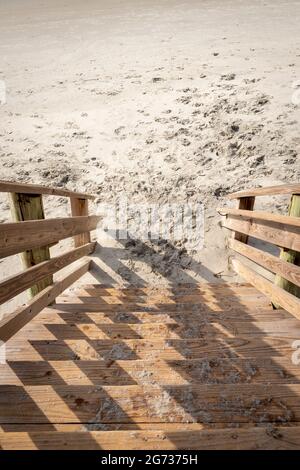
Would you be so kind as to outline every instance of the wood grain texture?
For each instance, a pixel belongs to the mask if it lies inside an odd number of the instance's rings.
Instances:
[[[261,220],[246,220],[237,216],[229,215],[223,224],[224,227],[231,230],[243,233],[278,246],[298,251],[300,251],[300,232],[298,227],[293,227],[289,225],[279,223],[265,222]]]
[[[235,271],[245,279],[253,284],[256,288],[262,292],[267,296],[275,303],[280,305],[297,318],[300,319],[300,300],[291,294],[282,289],[260,275],[245,266],[238,260],[233,260],[232,263]]]
[[[25,385],[29,386],[44,385],[50,385],[55,386],[59,384],[72,385],[114,385],[118,386],[135,385],[168,385],[253,383],[300,384],[300,368],[292,363],[290,359],[285,357],[269,358],[260,357],[252,358],[223,358],[215,357],[209,358],[166,360],[118,360],[114,361],[106,360],[91,361],[85,360],[78,361],[74,360],[58,361],[10,361],[6,364],[0,365],[0,385]]]
[[[244,256],[268,270],[281,276],[286,279],[287,279],[296,285],[300,286],[300,267],[292,264],[284,260],[250,246],[240,242],[236,240],[230,239],[229,242],[229,247],[236,252]]]
[[[97,216],[88,216],[86,217],[76,217],[62,218],[43,220],[29,221],[14,223],[6,223],[0,225],[0,257],[3,258],[29,249],[36,248],[88,231],[95,229],[101,217]]]
[[[293,282],[293,280],[288,279],[284,276],[280,276],[278,272],[275,278],[275,284],[299,298],[300,298],[300,288],[298,284]],[[292,250],[282,249],[280,255],[280,259],[284,262],[288,262],[289,264],[297,266],[300,271],[300,252]],[[292,195],[291,199],[288,212],[290,217],[298,219],[300,224],[300,195]],[[276,308],[280,308],[280,305],[276,305]]]
[[[300,422],[300,384],[279,385],[251,384],[208,384],[210,385],[166,386],[162,388],[155,386],[126,385],[126,394],[123,386],[69,386],[65,385],[47,386],[18,386],[0,385],[0,424],[11,423],[86,423],[154,423],[165,422],[190,423],[197,422],[206,424],[213,423],[265,423],[270,422],[278,424]]]
[[[300,194],[300,184],[283,184],[285,185],[280,185],[253,189],[241,191],[229,194],[227,197],[229,199],[235,199],[244,197],[261,196],[277,195],[286,194]]]
[[[82,193],[56,188],[47,187],[40,185],[32,184],[14,183],[6,181],[0,181],[0,192],[6,192],[10,193],[13,192],[27,194],[35,194],[39,195],[41,194],[58,196],[69,197],[77,197],[83,199],[94,199],[94,196]]]
[[[238,208],[241,210],[247,210],[251,211],[254,209],[255,201],[255,197],[243,197],[238,199]],[[238,232],[233,232],[232,237],[232,238],[241,242],[247,244],[248,240],[248,235]]]
[[[10,204],[12,217],[15,222],[30,220],[45,219],[42,196],[40,195],[31,195],[19,193],[10,193]],[[27,250],[20,254],[22,265],[24,269],[27,269],[42,262],[50,259],[50,253],[49,246],[44,246],[35,248],[31,250]],[[50,275],[43,278],[30,285],[28,293],[30,298],[34,297],[39,292],[53,283],[53,277]]]
[[[271,222],[277,223],[285,225],[290,225],[294,227],[300,227],[300,217],[286,216],[278,214],[269,213],[264,211],[245,210],[228,208],[221,208],[217,211],[222,215],[233,215],[248,219],[254,219]]]
[[[78,216],[88,216],[88,200],[86,199],[72,198],[70,199],[71,205],[71,212],[73,217]],[[74,247],[78,247],[90,242],[91,241],[90,232],[88,231],[74,236]]]
[[[188,450],[297,450],[300,446],[300,427],[296,426],[286,427],[281,426],[257,427],[251,427],[243,429],[198,429],[193,425],[185,425],[184,429],[178,429],[178,425],[172,426],[165,430],[140,430],[134,429],[127,431],[68,431],[68,427],[62,425],[59,431],[40,431],[0,433],[0,447],[4,450],[114,450],[174,450],[179,449]]]
[[[84,284],[56,297],[58,303],[48,306],[6,342],[6,364],[0,365],[0,448],[61,449],[124,449],[233,448],[293,448],[299,446],[297,430],[291,435],[283,433],[291,429],[300,430],[300,369],[291,359],[294,349],[293,342],[300,337],[300,322],[283,310],[274,311],[264,295],[248,284],[184,285],[167,287],[122,287]]]
[[[254,336],[252,334],[226,338],[220,337],[193,339],[138,339],[116,340],[108,339],[102,340],[80,339],[58,340],[53,339],[41,340],[36,339],[28,341],[23,338],[18,339],[13,338],[6,346],[7,361],[32,360],[60,361],[65,360],[86,360],[97,361],[102,359],[110,361],[119,360],[176,360],[210,358],[228,358],[241,357],[248,358],[284,356],[290,358],[294,351],[293,342],[299,339],[299,335],[283,335],[279,334]]]
[[[51,275],[84,256],[86,256],[92,253],[95,247],[95,243],[90,243],[81,247],[55,257],[50,260],[42,262],[39,264],[6,279],[0,283],[0,304],[4,303],[49,275]]]
[[[16,312],[8,315],[2,320],[0,322],[0,340],[5,342],[26,324],[31,320],[46,306],[53,302],[58,295],[66,289],[88,271],[90,263],[90,260],[82,260],[78,266],[68,275],[67,275],[42,291],[24,307],[19,308]]]

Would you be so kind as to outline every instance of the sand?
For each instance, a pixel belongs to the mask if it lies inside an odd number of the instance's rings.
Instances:
[[[227,233],[222,229],[216,208],[228,203],[224,197],[227,193],[255,186],[299,182],[300,37],[299,30],[300,1],[265,0],[153,1],[39,0],[0,0],[0,79],[6,84],[6,103],[0,105],[0,141],[1,179],[49,185],[94,193],[97,197],[93,211],[98,211],[103,202],[113,202],[125,194],[131,202],[153,204],[200,202],[205,206],[205,240],[202,249],[188,249],[183,239],[175,243],[102,241],[95,257],[98,280],[150,284],[202,281],[228,281],[235,278],[228,266]],[[64,198],[45,198],[47,216],[64,216],[69,209]],[[286,211],[286,198],[267,198],[257,206],[282,212]],[[0,262],[1,278],[18,271],[20,267],[18,257]],[[0,218],[3,223],[11,219],[6,196],[0,195]],[[67,248],[68,241],[51,250],[55,253]]]

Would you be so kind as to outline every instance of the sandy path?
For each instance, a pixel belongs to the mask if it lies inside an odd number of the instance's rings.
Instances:
[[[299,106],[300,64],[299,1],[161,1],[66,1],[10,0],[0,0],[0,78],[7,86],[7,103],[0,105],[0,142],[1,178],[62,186],[97,193],[97,211],[102,201],[112,202],[125,192],[130,201],[155,203],[201,201],[205,206],[205,243],[203,249],[186,253],[182,242],[173,247],[163,244],[131,244],[128,248],[135,260],[118,262],[119,252],[101,251],[110,266],[110,275],[118,280],[159,282],[198,279],[210,280],[231,279],[232,273],[228,272],[224,238],[215,209],[227,192],[261,184],[265,185],[299,181]],[[47,205],[49,215],[63,215],[66,209],[64,200],[51,199]],[[0,263],[1,278],[19,269],[18,263],[7,260]],[[1,196],[0,219],[6,221],[9,217],[7,200]],[[285,210],[285,205],[276,198],[277,210]]]

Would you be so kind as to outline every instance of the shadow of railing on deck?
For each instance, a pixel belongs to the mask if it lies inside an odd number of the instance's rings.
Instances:
[[[206,427],[229,425],[238,426],[248,422],[256,425],[264,423],[287,424],[299,419],[290,403],[299,398],[286,384],[300,382],[299,375],[291,373],[292,365],[288,363],[287,355],[291,350],[291,343],[297,336],[290,337],[289,328],[283,333],[272,332],[272,319],[293,318],[282,311],[272,312],[266,299],[253,288],[245,287],[243,295],[239,295],[234,285],[220,283],[200,287],[184,269],[181,275],[185,285],[170,281],[167,295],[162,294],[159,287],[150,289],[142,278],[135,276],[136,286],[125,287],[116,298],[108,284],[93,288],[83,287],[75,292],[81,303],[64,303],[63,296],[47,311],[57,314],[58,324],[46,324],[50,338],[29,340],[30,345],[46,363],[37,362],[37,374],[27,378],[25,365],[15,360],[9,360],[9,366],[23,386],[48,385],[54,403],[59,405],[55,412],[48,407],[48,412],[38,405],[40,398],[31,387],[24,389],[21,406],[29,399],[33,418],[28,416],[28,424],[34,420],[52,427],[53,417],[66,423],[82,423],[86,430],[119,429],[139,429],[142,424],[154,422],[177,423],[197,422]],[[124,255],[124,250],[111,248],[111,262],[106,255],[105,260],[111,270],[117,269],[117,259]],[[124,389],[120,394],[111,385],[139,386],[150,387],[142,397],[138,389]],[[269,382],[281,384],[282,396],[273,395],[272,387],[259,388],[259,384]],[[42,438],[29,427],[28,434],[38,448],[43,448]],[[146,371],[132,362],[140,359],[148,362]],[[166,430],[167,439],[175,443],[177,434]],[[69,376],[63,368],[62,361],[69,361]],[[90,437],[86,445],[101,447]],[[258,395],[252,396],[251,384],[255,384]],[[200,268],[194,259],[188,267]],[[9,430],[11,426],[0,423],[3,430]],[[91,270],[97,280],[97,265]],[[260,325],[255,321],[258,314],[261,319]],[[212,277],[207,269],[207,279]],[[72,393],[67,387],[72,384]],[[127,266],[125,272],[131,275]],[[159,262],[155,267],[159,272]],[[153,298],[149,303],[149,293]]]

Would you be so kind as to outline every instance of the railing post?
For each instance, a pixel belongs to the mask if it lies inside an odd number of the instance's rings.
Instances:
[[[77,198],[71,197],[71,208],[72,216],[87,216],[88,214],[88,200],[86,199]],[[75,248],[83,245],[90,242],[91,241],[90,232],[87,232],[74,236],[74,244]]]
[[[12,218],[15,222],[41,219],[45,219],[44,213],[42,196],[39,194],[10,193],[10,198]],[[21,259],[24,270],[42,262],[50,259],[50,255],[49,246],[45,246],[25,251],[21,255]],[[38,293],[53,283],[53,276],[48,276],[48,277],[40,281],[35,285],[32,286],[28,291],[30,297],[34,297]]]
[[[256,197],[253,196],[249,197],[242,197],[238,199],[238,209],[245,210],[253,210],[254,208],[255,198]],[[233,232],[233,238],[243,243],[247,244],[248,240],[248,235],[237,232]]]
[[[275,284],[285,290],[297,297],[300,298],[300,287],[292,283],[279,275],[276,275],[275,280]],[[293,250],[282,248],[280,254],[280,259],[295,265],[300,266],[300,253]],[[293,194],[290,201],[288,213],[289,216],[300,217],[300,194]],[[273,304],[273,308],[281,308],[279,305]]]

